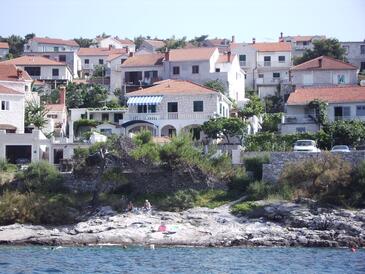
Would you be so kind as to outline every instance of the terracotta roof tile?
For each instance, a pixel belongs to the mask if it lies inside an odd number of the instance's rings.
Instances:
[[[65,105],[63,104],[48,104],[47,103],[46,108],[50,111],[60,112],[65,110]]]
[[[189,95],[200,94],[217,94],[217,91],[215,91],[199,84],[194,83],[190,81],[182,80],[162,80],[164,81],[157,82],[157,84],[151,87],[128,93],[127,96],[137,96],[156,95],[183,94]]]
[[[213,54],[217,49],[218,48],[207,48],[204,47],[200,48],[180,49],[174,49],[170,50],[169,55],[169,61],[175,62],[178,61],[196,61],[209,60]]]
[[[143,41],[145,41],[145,42],[149,44],[155,48],[158,48],[156,49],[164,47],[167,44],[162,40],[154,40],[148,39]]]
[[[228,54],[220,54],[220,55],[217,61],[219,63],[229,63],[227,62],[231,63],[237,55],[233,54],[230,55],[230,60],[228,60]]]
[[[10,88],[6,87],[2,85],[0,85],[0,94],[6,94],[17,95],[21,95],[24,94],[20,92]]]
[[[0,42],[0,49],[9,49],[9,44],[6,42]]]
[[[156,53],[150,53],[152,54],[148,54],[134,55],[133,57],[129,57],[122,65],[122,67],[134,67],[153,66],[162,66],[162,62],[164,58],[164,54]]]
[[[358,68],[357,67],[351,64],[343,62],[343,61],[326,56],[322,56],[318,57],[298,65],[291,68],[291,70],[295,71],[296,70],[338,70],[349,69],[353,70]]]
[[[112,54],[121,53],[119,54],[124,54],[126,53],[126,49],[118,49],[100,48],[80,48],[78,52],[78,56],[108,56]]]
[[[357,86],[344,86],[340,87],[332,87],[304,88],[298,89],[293,93],[291,93],[286,104],[291,105],[305,105],[314,100],[317,99],[330,103],[342,103],[361,102],[365,102],[365,87]]]
[[[32,79],[25,70],[22,73],[22,78],[20,79],[18,78],[17,73],[17,69],[15,65],[13,64],[4,64],[0,62],[0,80],[7,81],[17,81],[32,80]]]
[[[24,65],[41,65],[45,66],[49,65],[56,66],[65,66],[67,65],[63,62],[59,62],[42,56],[22,56],[20,57],[1,62],[0,63],[1,64],[5,64]]]
[[[79,46],[75,40],[68,40],[53,38],[49,38],[35,37],[30,40],[38,43],[45,44],[62,45],[72,46],[75,47],[79,47]]]
[[[115,38],[117,40],[121,43],[124,44],[130,45],[134,45],[134,42],[131,40],[127,39],[123,39]]]
[[[292,37],[294,42],[301,42],[308,41],[312,41],[312,39],[318,37],[322,39],[325,39],[325,36],[320,35],[304,36],[299,35],[295,36],[290,36]]]
[[[292,51],[291,43],[285,42],[257,42],[251,44],[257,51],[266,52],[281,52]]]

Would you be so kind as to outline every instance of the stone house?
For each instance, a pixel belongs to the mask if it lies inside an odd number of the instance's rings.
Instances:
[[[320,127],[316,119],[316,114],[314,109],[308,107],[308,104],[312,101],[317,99],[327,103],[327,110],[328,120],[331,122],[338,120],[360,120],[365,121],[365,87],[357,86],[336,86],[334,87],[312,87],[295,89],[295,92],[291,93],[286,104],[286,109],[285,114],[282,118],[282,122],[280,126],[281,133],[283,134],[299,132],[313,132],[318,131]]]
[[[154,53],[161,48],[163,48],[166,44],[163,40],[151,39],[147,39],[143,41],[136,54],[139,54]]]
[[[292,84],[297,87],[310,86],[320,86],[343,85],[356,85],[358,80],[357,79],[357,74],[358,68],[353,65],[330,57],[325,56],[321,56],[308,61],[293,67],[290,70],[290,75]]]
[[[6,42],[0,42],[0,59],[2,59],[6,58],[6,57],[9,53],[9,44]]]
[[[281,34],[279,41],[281,41],[288,42],[292,44],[292,57],[301,57],[305,51],[306,50],[311,50],[315,47],[314,46],[313,42],[319,40],[326,39],[326,36],[322,35],[307,35],[303,36],[301,35],[291,36],[287,36],[283,37],[281,32]]]
[[[341,46],[346,49],[346,57],[349,63],[350,63],[358,68],[359,68],[360,72],[361,72],[365,73],[365,39],[364,41],[358,42],[352,41],[354,42],[340,42]]]
[[[90,46],[92,47],[103,48],[108,48],[110,47],[116,49],[128,49],[129,52],[134,52],[135,50],[135,46],[134,42],[128,39],[120,39],[120,38],[116,36],[117,37],[108,36],[110,37],[102,37],[98,36],[94,40],[95,45]]]

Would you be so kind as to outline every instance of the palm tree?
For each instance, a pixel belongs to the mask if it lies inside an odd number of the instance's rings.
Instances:
[[[41,104],[34,100],[27,102],[25,110],[25,125],[28,126],[32,124],[36,127],[40,129],[44,128],[44,127],[47,122],[47,118],[46,118],[48,111],[44,104]]]

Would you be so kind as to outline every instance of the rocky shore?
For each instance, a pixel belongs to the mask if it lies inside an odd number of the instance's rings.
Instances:
[[[365,210],[353,211],[341,209],[332,209],[317,207],[308,202],[302,203],[272,202],[257,202],[257,208],[245,216],[235,216],[231,214],[228,205],[214,209],[202,208],[196,208],[177,213],[172,212],[154,211],[150,213],[129,213],[119,214],[106,207],[100,209],[85,221],[80,222],[74,225],[53,227],[17,224],[0,227],[0,244],[76,245],[114,244],[121,245],[177,245],[200,246],[293,246],[316,247],[348,247],[352,246],[365,247]]]

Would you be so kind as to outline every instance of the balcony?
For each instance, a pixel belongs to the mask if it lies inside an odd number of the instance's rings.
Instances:
[[[289,81],[288,79],[278,78],[257,78],[256,80],[256,84],[259,85],[275,85],[289,83]]]
[[[208,120],[214,117],[212,115],[201,113],[185,113],[187,114],[179,113],[126,113],[124,116],[123,120],[120,120],[122,123],[127,121],[140,120],[150,121],[163,120]]]
[[[315,117],[315,115],[310,115],[306,114],[302,115],[290,115],[286,114],[288,115],[284,115],[283,114],[281,123],[284,124],[316,124]]]
[[[291,62],[289,61],[258,61],[257,63],[257,67],[260,68],[279,68],[288,67],[288,69],[291,65]]]
[[[246,61],[241,61],[239,62],[241,67],[246,67],[247,63],[246,65]]]
[[[92,64],[83,64],[82,67],[82,69],[89,70],[90,70],[94,69],[94,65]]]

